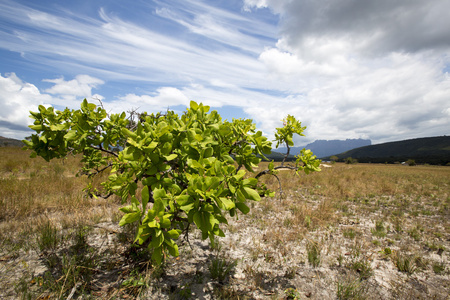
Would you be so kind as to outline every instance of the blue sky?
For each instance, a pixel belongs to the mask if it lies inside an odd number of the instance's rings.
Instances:
[[[450,126],[450,34],[449,2],[438,0],[421,1],[417,0],[380,1],[358,0],[290,1],[286,0],[178,1],[83,1],[20,1],[0,0],[0,136],[22,138],[30,134],[28,112],[41,104],[64,108],[78,108],[82,99],[102,99],[108,111],[117,112],[138,108],[143,111],[156,112],[169,108],[180,111],[192,100],[210,105],[226,118],[252,118],[267,137],[272,137],[274,128],[281,125],[281,119],[288,114],[294,115],[307,127],[307,136],[295,140],[300,146],[318,139],[370,138],[375,143],[427,136],[448,135]]]

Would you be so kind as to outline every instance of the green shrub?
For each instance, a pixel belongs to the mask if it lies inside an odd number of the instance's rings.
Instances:
[[[223,121],[216,111],[209,112],[209,106],[192,102],[183,115],[179,116],[172,111],[154,114],[132,112],[127,118],[125,113],[108,115],[105,109],[89,102],[84,99],[79,110],[55,111],[53,107],[39,106],[39,112],[30,112],[35,123],[29,127],[37,132],[28,140],[23,141],[28,149],[33,150],[32,157],[40,156],[47,160],[64,157],[70,154],[83,154],[81,173],[87,175],[92,180],[85,189],[90,195],[107,197],[113,194],[119,196],[126,205],[120,209],[124,214],[118,225],[137,223],[134,243],[144,246],[152,252],[152,260],[159,265],[166,255],[179,256],[177,241],[181,233],[188,234],[191,223],[201,231],[202,239],[209,239],[213,245],[215,236],[224,236],[221,224],[227,224],[226,214],[234,218],[239,211],[247,215],[250,209],[246,201],[259,201],[261,197],[275,195],[259,179],[264,175],[277,176],[277,169],[281,167],[307,173],[319,170],[320,162],[310,150],[302,150],[293,166],[274,166],[272,161],[266,170],[254,171],[261,160],[271,153],[272,143],[258,131],[252,120],[235,119],[231,122]],[[293,134],[303,135],[305,128],[292,116],[288,115],[284,120],[283,127],[277,128],[275,134],[276,147],[282,146],[293,147]],[[107,173],[101,189],[95,188],[92,182],[95,176]],[[63,168],[56,168],[55,173],[63,172]]]

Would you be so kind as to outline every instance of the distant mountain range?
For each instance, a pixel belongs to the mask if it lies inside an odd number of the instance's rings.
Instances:
[[[317,140],[312,143],[306,145],[302,147],[294,147],[290,148],[290,154],[294,155],[298,155],[300,151],[304,148],[309,149],[319,158],[330,156],[344,152],[353,149],[365,146],[371,145],[371,140],[367,139],[347,139],[345,140]],[[285,154],[288,148],[277,148],[272,151]]]
[[[340,160],[350,157],[355,158],[360,162],[385,163],[391,163],[407,161],[407,160],[412,159],[417,163],[423,163],[445,165],[450,164],[450,136],[441,136],[439,137],[434,137],[420,138],[386,143],[362,147],[350,150],[336,155]],[[330,159],[328,157],[323,159]]]
[[[8,138],[7,138],[0,136],[0,147],[8,147],[6,146],[13,147],[23,147],[24,145],[22,141],[14,139]]]

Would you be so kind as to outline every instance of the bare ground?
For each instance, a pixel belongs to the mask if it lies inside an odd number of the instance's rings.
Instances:
[[[81,283],[74,285],[68,299],[134,299],[296,299],[379,299],[450,299],[450,279],[449,260],[450,238],[449,234],[436,234],[422,228],[432,228],[437,232],[446,232],[449,220],[436,219],[433,215],[415,217],[413,223],[406,215],[400,228],[390,221],[383,222],[385,233],[377,235],[375,228],[383,209],[356,213],[347,213],[360,206],[350,206],[326,224],[316,226],[314,217],[305,219],[306,225],[300,226],[294,220],[298,216],[293,209],[301,200],[311,209],[319,210],[325,199],[317,197],[308,200],[303,196],[290,196],[283,200],[266,199],[254,204],[248,216],[240,215],[238,220],[232,219],[225,231],[226,237],[217,239],[218,243],[212,250],[208,242],[200,240],[196,230],[189,235],[189,243],[180,239],[180,258],[167,258],[163,267],[157,270],[152,269],[145,261],[145,255],[134,253],[122,242],[124,229],[111,222],[103,222],[90,226],[86,241],[96,261],[96,266],[88,287],[91,297],[83,296]],[[59,298],[56,293],[41,292],[40,280],[50,268],[49,257],[56,256],[60,260],[74,246],[67,242],[52,253],[41,253],[36,247],[11,253],[1,251],[0,256],[0,299],[17,299],[28,293],[31,299],[48,299]],[[235,262],[236,266],[219,278],[212,278],[211,264],[213,260],[222,262],[226,266]],[[125,284],[127,279],[135,278],[137,283],[140,276],[144,278],[144,285]],[[401,259],[407,259],[411,265],[411,269],[400,270]],[[311,255],[311,245],[315,245],[317,252]],[[439,225],[417,227],[418,223]],[[411,234],[414,228],[418,228],[418,236]]]

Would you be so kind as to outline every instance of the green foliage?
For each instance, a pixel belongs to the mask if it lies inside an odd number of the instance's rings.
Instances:
[[[345,163],[348,164],[354,164],[358,163],[358,160],[354,158],[350,157],[346,157],[348,158],[345,158]]]
[[[415,166],[416,164],[415,160],[413,159],[408,159],[406,162],[407,165],[410,166]]]
[[[434,272],[434,273],[439,274],[443,273],[445,270],[445,263],[443,262],[435,262],[434,264],[433,262],[432,268]]]
[[[127,117],[125,113],[108,115],[105,109],[83,100],[80,110],[55,111],[52,107],[39,106],[39,112],[30,112],[35,124],[29,127],[37,132],[24,142],[27,148],[33,150],[32,156],[40,156],[47,160],[64,157],[70,154],[83,154],[81,173],[93,177],[104,172],[109,172],[108,179],[102,183],[102,190],[98,190],[90,183],[86,190],[93,196],[117,194],[126,205],[120,209],[124,214],[119,224],[123,226],[132,223],[138,224],[134,242],[148,247],[156,264],[160,264],[166,255],[178,256],[178,247],[175,242],[182,233],[187,233],[190,225],[195,224],[202,234],[203,239],[209,238],[214,245],[214,236],[224,237],[220,224],[227,224],[226,214],[235,217],[239,211],[246,214],[250,211],[246,201],[259,201],[261,197],[274,195],[263,184],[259,184],[259,176],[266,174],[275,175],[275,168],[272,162],[267,170],[251,175],[262,159],[271,152],[271,144],[251,120],[235,119],[231,122],[223,121],[216,111],[209,112],[209,107],[192,101],[189,108],[180,116],[171,111],[161,114],[132,114]],[[277,128],[276,137],[277,145],[283,143],[292,146],[294,133],[301,135],[305,128],[293,116],[287,116],[283,128]],[[320,161],[308,150],[303,150],[297,161],[297,171],[311,172],[319,170]]]
[[[293,134],[295,133],[301,136],[304,136],[303,131],[307,128],[301,126],[301,122],[297,121],[294,116],[288,115],[283,121],[283,127],[277,128],[276,127],[275,140],[277,142],[276,147],[277,148],[281,145],[286,144],[286,146],[290,147],[294,146],[293,138]]]
[[[58,234],[57,228],[50,223],[50,221],[48,221],[44,223],[39,227],[38,239],[37,242],[40,252],[44,252],[52,250],[55,250],[59,244],[60,238]]]
[[[308,261],[314,268],[319,266],[321,262],[321,246],[318,242],[310,241],[307,244],[307,255]]]
[[[364,259],[355,260],[350,263],[350,268],[357,272],[358,273],[361,280],[365,280],[369,278],[373,275],[373,271],[372,269],[369,261],[363,258]]]
[[[365,299],[364,295],[365,291],[359,279],[350,279],[350,278],[345,280],[337,282],[337,290],[336,295],[337,299],[341,300],[360,299]]]
[[[212,260],[209,266],[209,269],[211,276],[212,279],[216,279],[220,282],[224,282],[231,274],[236,266],[238,262],[237,260],[229,261],[227,259],[219,257],[220,256],[215,256]]]
[[[371,231],[372,235],[379,237],[385,237],[387,232],[386,233],[386,229],[382,220],[377,220],[375,224],[375,228],[372,228]]]
[[[392,259],[395,265],[400,272],[403,272],[408,274],[409,275],[413,274],[417,269],[417,267],[415,263],[414,257],[410,255],[404,255],[400,253],[396,252]]]
[[[138,269],[133,269],[126,280],[123,281],[121,285],[126,289],[129,294],[136,296],[140,295],[141,293],[149,287],[149,281],[148,274],[144,272],[145,273],[141,273]]]
[[[284,291],[284,292],[286,296],[286,299],[298,300],[301,299],[301,295],[296,289],[292,288],[289,288]]]

